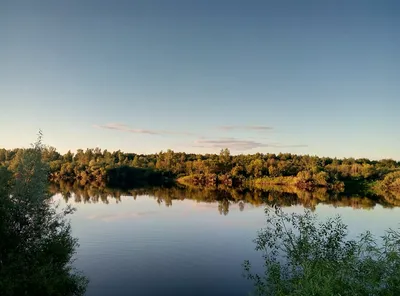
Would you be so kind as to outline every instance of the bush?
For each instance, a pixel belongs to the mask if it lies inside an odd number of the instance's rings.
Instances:
[[[51,199],[47,192],[47,185],[48,167],[42,162],[41,155],[42,147],[40,138],[33,148],[24,151],[13,175],[4,168],[0,168],[0,292],[2,296],[11,295],[83,295],[87,284],[87,279],[72,268],[71,264],[73,255],[78,244],[76,239],[72,238],[70,226],[65,217],[73,211],[69,206],[60,213],[51,203]]]
[[[266,208],[267,220],[267,227],[260,231],[256,240],[256,250],[263,251],[265,273],[261,275],[251,273],[251,264],[246,260],[244,264],[246,277],[254,282],[256,295],[383,295],[400,295],[400,237],[399,233],[389,229],[382,238],[382,242],[380,246],[368,231],[355,240],[348,240],[347,235],[347,226],[341,221],[340,216],[322,223],[317,223],[315,215],[308,211],[303,214],[286,214],[279,208]]]
[[[383,190],[387,190],[400,191],[400,171],[396,171],[388,174],[384,177],[384,179],[378,182],[378,188],[382,189]]]

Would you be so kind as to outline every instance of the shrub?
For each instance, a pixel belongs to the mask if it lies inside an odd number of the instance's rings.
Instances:
[[[400,191],[400,171],[394,171],[396,172],[392,172],[386,175],[383,180],[378,182],[378,187],[382,189],[383,190],[395,190]]]
[[[256,295],[384,295],[400,295],[400,236],[398,232],[389,229],[382,238],[382,243],[378,244],[375,238],[368,231],[355,240],[347,239],[347,226],[341,221],[340,217],[332,218],[322,223],[318,223],[315,215],[308,211],[303,214],[286,214],[279,208],[266,208],[267,222],[267,227],[260,231],[256,240],[256,250],[263,251],[265,273],[261,275],[251,273],[251,264],[246,260],[244,264],[245,276],[254,282]]]

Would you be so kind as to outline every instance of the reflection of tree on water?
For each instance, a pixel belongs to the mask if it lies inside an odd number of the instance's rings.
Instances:
[[[230,201],[226,199],[224,199],[219,201],[218,202],[218,209],[220,214],[224,214],[226,216],[229,212]]]
[[[155,199],[158,204],[163,204],[168,207],[172,205],[174,200],[182,200],[187,199],[199,202],[211,203],[218,202],[218,211],[222,214],[227,215],[231,204],[237,205],[242,212],[248,203],[253,206],[261,206],[267,204],[277,204],[284,207],[288,206],[301,205],[307,208],[314,210],[319,203],[331,205],[335,207],[351,207],[357,209],[372,209],[376,204],[380,204],[386,207],[396,206],[400,206],[400,196],[393,193],[387,193],[378,197],[373,197],[347,196],[343,193],[332,193],[323,188],[312,191],[307,191],[296,188],[280,186],[271,187],[266,190],[259,190],[223,188],[207,188],[185,187],[176,186],[170,187],[162,187],[140,188],[125,190],[105,187],[95,183],[89,184],[85,186],[81,186],[77,183],[72,183],[60,182],[51,185],[50,190],[53,194],[60,193],[66,202],[73,198],[76,203],[96,203],[100,202],[108,204],[110,200],[121,202],[121,196],[131,196],[136,200],[137,197],[146,195]]]
[[[239,205],[239,208],[241,212],[243,211],[245,206],[244,203],[245,202],[240,201],[238,205]]]
[[[388,190],[390,191],[380,191],[378,192],[382,197],[385,202],[391,206],[396,207],[400,206],[400,192],[398,191],[392,191]]]

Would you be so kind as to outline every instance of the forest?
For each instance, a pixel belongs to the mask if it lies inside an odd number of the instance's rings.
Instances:
[[[199,187],[216,187],[221,186],[237,188],[267,188],[271,186],[288,186],[310,191],[319,188],[335,191],[340,191],[354,187],[358,189],[367,187],[382,192],[400,192],[400,162],[390,159],[376,160],[347,158],[342,159],[285,153],[275,154],[264,154],[260,153],[244,155],[232,155],[228,149],[222,149],[219,154],[193,154],[169,150],[147,155],[116,151],[112,152],[98,148],[85,150],[79,149],[74,153],[70,151],[64,154],[59,153],[54,147],[45,147],[42,153],[43,160],[50,166],[49,180],[55,182],[63,181],[76,182],[83,186],[87,184],[95,184],[105,186],[127,188],[139,187],[147,185],[160,185],[177,182],[182,184]],[[0,149],[0,166],[4,166],[15,172],[25,149]]]

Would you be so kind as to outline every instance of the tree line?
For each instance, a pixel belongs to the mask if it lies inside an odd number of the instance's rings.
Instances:
[[[125,153],[121,151],[112,152],[98,148],[85,150],[79,149],[74,153],[70,151],[64,154],[59,153],[54,147],[46,147],[42,153],[43,160],[49,164],[50,169],[49,178],[53,181],[78,181],[83,185],[95,182],[100,184],[119,185],[142,185],[146,183],[153,185],[158,185],[175,179],[187,184],[203,186],[216,186],[221,184],[233,187],[247,185],[257,186],[288,185],[310,190],[315,187],[326,187],[332,189],[343,187],[345,183],[358,182],[380,182],[381,190],[400,190],[400,162],[390,159],[376,160],[347,158],[342,159],[285,153],[275,154],[248,154],[232,155],[228,149],[222,149],[219,154],[198,154],[169,151],[152,154],[145,154]],[[14,172],[25,149],[0,149],[0,164]]]

